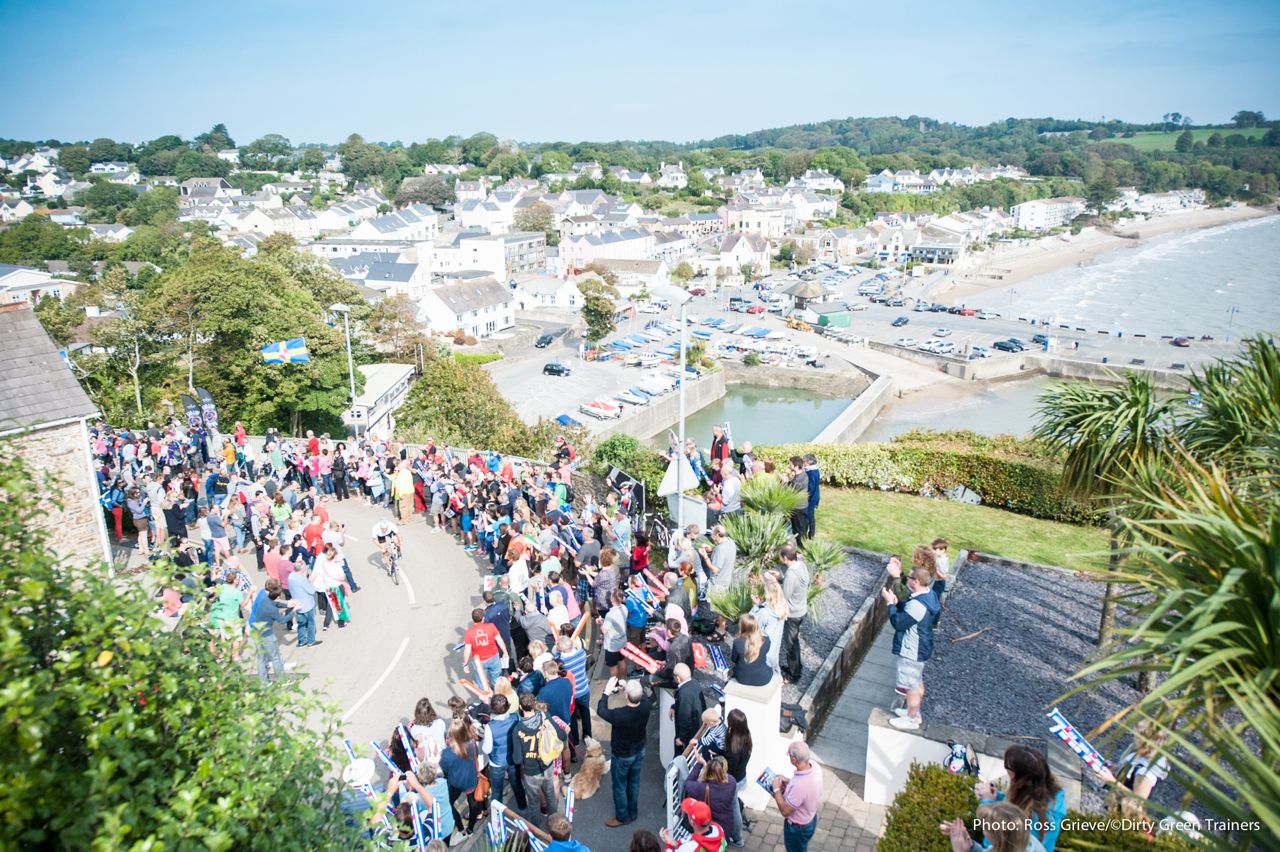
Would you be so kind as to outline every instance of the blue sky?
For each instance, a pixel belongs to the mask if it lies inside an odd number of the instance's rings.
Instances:
[[[276,131],[295,141],[339,141],[354,130],[371,140],[412,140],[485,130],[520,141],[643,139],[685,141],[775,126],[851,116],[916,114],[965,123],[983,123],[1011,116],[1104,117],[1150,122],[1175,109],[1200,122],[1224,122],[1239,108],[1280,116],[1280,3],[1270,0],[1128,2],[1124,0],[868,3],[810,0],[714,2],[687,0],[448,3],[425,0],[375,0],[363,3],[290,0],[92,3],[81,0],[3,0],[6,31],[25,47],[7,77],[0,137],[71,139],[104,136],[133,141],[173,132],[189,138],[221,120],[240,143]]]

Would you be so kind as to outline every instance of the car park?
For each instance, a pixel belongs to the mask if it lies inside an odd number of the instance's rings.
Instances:
[[[535,348],[547,348],[554,340],[554,335],[546,332],[538,337],[535,342]]]
[[[907,325],[909,322],[909,318],[905,316],[899,316],[890,324],[894,327],[901,327]]]
[[[542,371],[544,375],[548,375],[566,377],[571,374],[571,368],[564,364],[558,361],[554,361],[545,364]]]

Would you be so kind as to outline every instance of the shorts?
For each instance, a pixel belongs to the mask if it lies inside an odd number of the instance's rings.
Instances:
[[[437,498],[432,500],[430,507],[430,514],[437,515],[442,514],[444,510],[444,505],[443,500]]]
[[[623,657],[620,651],[616,652],[605,650],[604,653],[604,662],[606,667],[611,668],[617,665],[622,661]]]
[[[897,666],[896,690],[901,694],[918,688],[922,685],[925,662],[908,660],[898,656]]]
[[[465,512],[461,517],[461,528],[464,533],[470,533],[472,528],[472,516]]]

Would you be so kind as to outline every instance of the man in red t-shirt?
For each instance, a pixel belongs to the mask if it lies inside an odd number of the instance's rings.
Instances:
[[[320,439],[316,437],[313,431],[309,430],[307,432],[307,440],[306,444],[309,456],[317,456],[319,453]]]
[[[473,656],[480,664],[484,671],[487,683],[483,685],[491,689],[496,679],[501,676],[506,664],[506,652],[497,629],[493,624],[484,621],[484,609],[474,608],[471,615],[473,623],[466,632],[464,638],[464,669],[469,665]]]
[[[318,555],[324,545],[323,539],[324,527],[323,520],[317,515],[313,515],[310,523],[303,528],[303,532],[304,540],[308,549],[314,555]]]

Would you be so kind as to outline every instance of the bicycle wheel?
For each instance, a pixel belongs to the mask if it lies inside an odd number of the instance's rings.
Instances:
[[[390,568],[390,574],[394,584],[398,586],[399,580],[398,559],[393,559]]]

